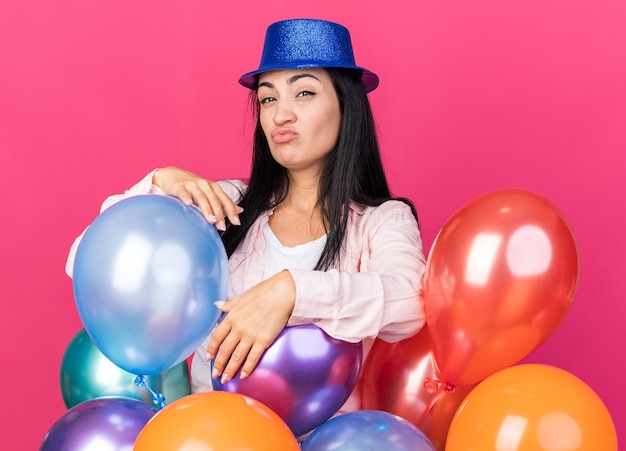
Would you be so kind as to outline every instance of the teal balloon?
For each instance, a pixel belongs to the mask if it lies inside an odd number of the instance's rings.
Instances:
[[[120,368],[108,359],[97,347],[85,330],[81,328],[71,340],[62,358],[60,376],[61,391],[65,405],[68,409],[84,401],[92,399],[108,397],[120,397],[136,399],[154,406],[153,397],[147,388],[135,385],[136,376]],[[145,380],[151,390],[164,396],[166,405],[178,399],[191,393],[189,370],[186,361],[156,375],[145,376]]]

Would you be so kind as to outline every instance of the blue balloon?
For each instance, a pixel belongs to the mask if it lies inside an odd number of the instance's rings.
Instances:
[[[352,412],[338,416],[328,421],[312,432],[302,445],[302,451],[327,451],[331,450],[352,451],[436,451],[434,446],[422,431],[407,420],[390,413],[376,410],[364,410]]]
[[[161,373],[185,360],[203,341],[217,322],[220,312],[213,302],[225,299],[228,280],[227,256],[220,238],[213,225],[207,222],[197,208],[188,206],[173,197],[157,195],[141,195],[122,200],[101,213],[86,230],[77,250],[73,275],[73,288],[77,309],[86,331],[103,354],[119,367],[133,374],[148,375]]]
[[[134,399],[113,397],[88,400],[77,405],[68,410],[55,422],[46,435],[40,447],[40,451],[83,451],[106,450],[131,450],[136,439],[143,428],[147,423],[158,411],[143,402]]]

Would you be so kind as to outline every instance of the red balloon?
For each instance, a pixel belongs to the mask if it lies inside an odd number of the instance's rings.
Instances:
[[[471,385],[500,370],[515,364],[547,339],[560,323],[569,309],[577,288],[579,272],[578,248],[568,223],[558,210],[544,198],[524,190],[509,189],[495,191],[478,197],[464,206],[452,216],[439,233],[428,257],[423,286],[426,320],[430,330],[434,357],[445,382],[459,386]]]
[[[361,410],[382,410],[404,418],[422,430],[438,451],[444,451],[448,429],[457,409],[473,386],[452,388],[444,384],[437,370],[433,356],[428,328],[424,327],[416,336],[396,343],[388,343],[378,339],[374,343],[364,365],[359,382],[359,391],[361,395]]]

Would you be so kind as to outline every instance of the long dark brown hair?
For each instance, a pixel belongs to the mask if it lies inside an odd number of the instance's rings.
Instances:
[[[326,226],[327,240],[315,270],[328,270],[339,258],[346,229],[350,202],[371,206],[377,206],[391,199],[401,200],[410,206],[413,214],[417,217],[414,205],[406,198],[392,198],[382,165],[374,120],[368,98],[359,71],[349,69],[327,68],[337,94],[341,110],[341,122],[338,140],[328,157],[320,178],[318,202]],[[259,119],[259,104],[253,92],[256,120],[253,148],[253,164],[247,188],[239,203],[244,210],[240,216],[241,226],[228,226],[222,237],[228,256],[232,255],[244,238],[250,228],[261,213],[278,205],[285,199],[289,188],[289,179],[286,169],[277,163],[272,156]]]

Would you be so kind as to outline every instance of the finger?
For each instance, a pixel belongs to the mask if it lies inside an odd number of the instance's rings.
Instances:
[[[225,383],[229,381],[237,372],[243,363],[246,359],[251,349],[251,344],[243,342],[239,342],[235,349],[233,351],[224,370],[223,370],[221,378],[221,383]]]
[[[239,337],[234,335],[233,333],[229,333],[229,334],[222,342],[217,351],[217,354],[214,360],[214,365],[212,373],[212,377],[215,378],[219,377],[223,372],[229,362],[231,358],[233,353],[237,347],[240,341]]]
[[[256,342],[252,347],[248,353],[245,363],[241,369],[240,375],[240,379],[244,379],[251,374],[256,367],[264,353],[267,347]]]
[[[243,212],[243,208],[237,206],[227,194],[220,188],[220,190],[215,192],[215,193],[219,200],[223,210],[224,215],[227,216],[232,225],[241,225],[239,214]]]
[[[226,318],[216,326],[211,333],[211,337],[207,346],[207,352],[206,359],[207,361],[213,359],[218,352],[224,340],[230,332],[231,328],[227,318]],[[219,366],[220,373],[223,366]]]
[[[226,194],[218,183],[214,182],[208,182],[208,183],[212,189],[207,195],[214,212],[220,211],[223,214],[216,213],[217,219],[218,229],[225,230],[226,225],[223,218],[227,217],[232,225],[241,225],[239,215],[244,209],[236,205],[230,197]]]
[[[212,191],[207,192],[206,195],[210,204],[211,208],[213,212],[216,217],[216,228],[221,231],[225,231],[226,229],[225,217],[224,210],[225,206],[222,199],[218,196],[216,192],[211,190]],[[231,202],[230,198],[226,199]]]
[[[207,221],[212,224],[217,224],[217,217],[205,192],[195,183],[191,183],[187,185],[187,189],[192,197],[193,199],[193,203],[197,206],[204,216]]]
[[[196,203],[203,213],[210,219],[209,222],[213,223],[219,231],[224,231],[226,227],[224,213],[224,208],[229,207],[228,204],[232,204],[232,200],[223,192],[219,184],[205,180],[201,180],[193,186],[193,192]]]
[[[189,206],[193,205],[194,202],[193,197],[190,192],[186,189],[185,188],[181,188],[176,194],[176,198],[177,196],[184,204]]]

